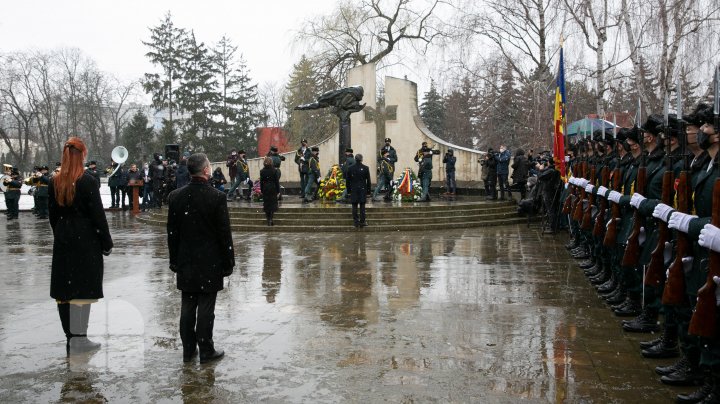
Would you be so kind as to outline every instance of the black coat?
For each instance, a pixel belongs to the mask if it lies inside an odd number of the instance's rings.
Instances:
[[[349,168],[347,173],[346,184],[347,190],[351,197],[351,203],[365,203],[367,193],[371,190],[371,185],[369,168],[361,162],[356,162],[356,164]]]
[[[514,161],[512,165],[513,170],[512,177],[515,183],[523,183],[527,181],[529,173],[529,162],[524,155],[515,156]]]
[[[104,268],[102,252],[110,250],[113,244],[95,178],[88,173],[84,173],[75,183],[76,189],[72,206],[59,206],[55,198],[53,182],[49,184],[49,217],[54,236],[50,290],[50,297],[63,301],[74,299],[98,299],[103,297],[102,281]]]
[[[263,210],[269,214],[278,210],[278,198],[277,196],[280,190],[278,170],[272,167],[264,167],[260,172],[260,187],[263,199]]]
[[[194,177],[188,185],[169,193],[167,228],[170,268],[177,274],[177,288],[185,292],[196,293],[207,293],[216,292],[223,289],[223,277],[231,274],[235,264],[233,243],[227,206],[226,195],[210,186],[207,182]]]

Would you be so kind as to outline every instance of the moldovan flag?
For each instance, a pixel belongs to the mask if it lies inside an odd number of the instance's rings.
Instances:
[[[554,117],[554,131],[553,154],[555,161],[555,166],[561,174],[563,181],[567,181],[565,162],[565,151],[564,147],[565,133],[565,92],[564,63],[562,42],[561,38],[560,57],[560,63],[556,83]]]

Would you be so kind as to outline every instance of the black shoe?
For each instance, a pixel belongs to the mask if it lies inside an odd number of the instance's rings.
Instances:
[[[659,366],[655,368],[655,373],[661,376],[669,375],[669,374],[673,373],[682,368],[689,367],[690,363],[686,356],[682,356],[680,360],[679,360],[673,364],[666,366]]]
[[[714,384],[712,377],[706,377],[701,388],[694,392],[687,394],[680,394],[676,396],[676,403],[686,403],[688,404],[693,403],[697,403],[703,400],[710,395],[713,391]]]
[[[641,350],[644,350],[655,346],[659,344],[663,341],[663,337],[658,337],[658,338],[648,341],[642,341],[639,343]]]
[[[542,232],[542,234],[549,235],[553,235],[557,232],[551,229],[544,229]]]
[[[641,351],[642,356],[648,358],[654,359],[669,358],[674,358],[680,355],[678,347],[677,341],[670,341],[663,339],[661,343]]]
[[[591,277],[596,276],[604,270],[602,265],[597,265],[597,264],[593,266],[584,270],[584,274],[588,277]]]
[[[610,295],[606,298],[606,302],[610,305],[617,305],[621,303],[625,300],[626,296],[626,295],[622,287],[618,287],[617,292],[611,295]]]
[[[224,355],[224,351],[220,350],[214,350],[211,354],[207,355],[200,355],[200,363],[202,364],[221,359]]]
[[[663,375],[660,379],[662,383],[675,386],[690,386],[703,384],[706,376],[699,369],[688,366],[683,366],[683,367],[676,369],[676,371],[667,375]]]
[[[360,227],[366,227],[368,226],[367,222],[361,222],[360,225]]]
[[[361,227],[360,226],[360,223],[354,223],[354,227],[357,228]]]
[[[624,323],[622,326],[624,331],[631,332],[646,333],[655,332],[659,331],[659,326],[657,323],[657,315],[649,313],[648,310],[644,310],[634,319]],[[615,314],[618,315],[617,311]]]
[[[87,352],[101,348],[101,344],[94,342],[90,340],[85,336],[75,336],[77,337],[72,337],[68,343],[69,349],[69,354]]]
[[[191,362],[198,354],[198,350],[196,349],[189,353],[183,353],[183,362],[186,363]]]

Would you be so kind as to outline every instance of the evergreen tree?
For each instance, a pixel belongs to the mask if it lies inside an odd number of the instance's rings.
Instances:
[[[169,122],[173,128],[174,114],[178,106],[177,104],[176,95],[183,56],[183,46],[186,41],[186,33],[184,29],[176,27],[172,21],[169,11],[160,25],[149,29],[151,36],[149,42],[142,42],[151,49],[146,55],[152,64],[160,67],[163,73],[146,73],[142,84],[145,92],[152,95],[153,106],[158,110],[167,109],[169,113]]]
[[[328,137],[338,130],[337,117],[327,109],[299,111],[294,110],[295,106],[314,102],[318,96],[324,92],[334,88],[336,84],[322,79],[317,68],[312,61],[303,55],[298,63],[294,65],[287,87],[287,93],[284,101],[287,112],[288,120],[285,128],[288,133],[288,143],[292,145],[299,144],[301,139],[307,139],[310,144],[314,144]]]
[[[148,156],[152,154],[154,143],[153,128],[148,126],[148,117],[139,109],[133,117],[131,122],[123,129],[122,136],[122,144],[128,149],[129,159],[128,163],[131,162],[140,163],[148,160]]]
[[[186,147],[213,152],[214,150],[206,150],[205,146],[216,143],[216,139],[210,139],[214,134],[214,122],[211,118],[210,110],[212,105],[216,105],[219,95],[217,91],[217,82],[214,75],[215,69],[208,50],[204,43],[197,41],[192,31],[187,38],[183,62],[181,66],[182,72],[180,87],[177,92],[177,98],[178,104],[185,117],[181,138],[181,143]]]
[[[468,76],[463,79],[460,87],[451,91],[444,101],[446,112],[444,139],[459,146],[468,147],[473,147],[474,139],[478,137],[478,116],[477,112],[478,100],[476,92]]]
[[[495,120],[495,130],[493,143],[496,149],[502,143],[511,148],[517,147],[519,138],[527,124],[526,122],[527,118],[525,104],[531,99],[532,89],[526,89],[521,93],[517,87],[512,66],[508,61],[500,72],[499,81],[499,94],[493,109],[493,117]]]
[[[420,114],[425,124],[432,133],[444,139],[445,113],[445,109],[444,100],[441,94],[439,94],[435,86],[434,80],[431,79],[430,90],[424,94],[425,101],[420,105]]]

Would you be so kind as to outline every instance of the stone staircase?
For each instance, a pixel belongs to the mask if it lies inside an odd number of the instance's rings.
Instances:
[[[527,218],[518,216],[515,202],[490,202],[469,199],[460,201],[442,201],[426,203],[367,203],[366,208],[368,226],[359,230],[366,232],[421,231],[457,228],[464,228],[518,224],[527,222]],[[256,232],[298,232],[315,231],[334,232],[357,231],[353,226],[351,204],[321,204],[317,202],[305,204],[285,198],[274,218],[274,226],[267,226],[261,203],[233,202],[228,203],[233,231]],[[164,208],[143,213],[138,216],[138,220],[152,225],[165,226],[167,212]]]

